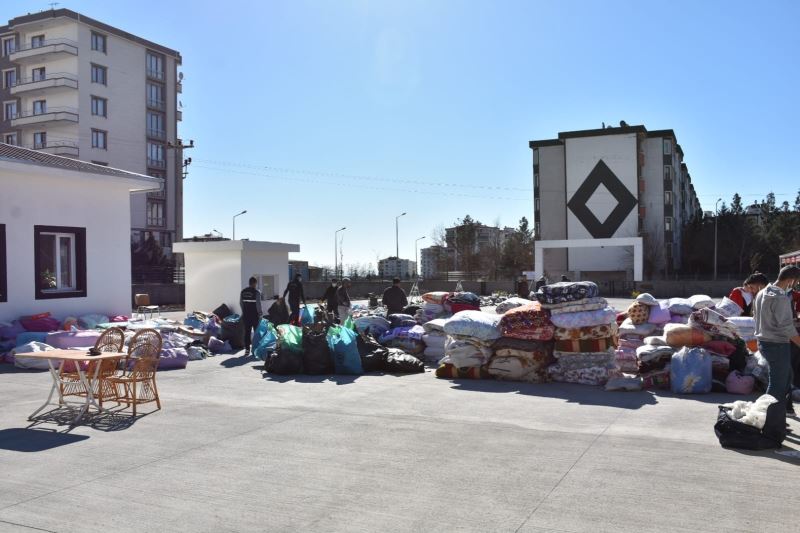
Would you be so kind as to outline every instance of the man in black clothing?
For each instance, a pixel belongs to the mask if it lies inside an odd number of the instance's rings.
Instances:
[[[261,298],[261,293],[256,288],[258,280],[254,277],[249,278],[249,286],[243,289],[240,294],[240,307],[242,311],[242,315],[241,319],[245,330],[245,356],[250,355],[252,333],[253,329],[257,328],[262,315]]]
[[[325,302],[328,313],[333,313],[336,318],[338,318],[338,305],[336,293],[337,293],[337,279],[332,279],[330,284],[327,288],[321,299],[321,301]]]
[[[296,274],[295,279],[288,284],[283,294],[283,299],[289,294],[288,301],[291,312],[290,317],[290,323],[294,324],[299,320],[300,302],[302,300],[303,305],[306,305],[302,282],[302,274]]]
[[[382,304],[387,307],[387,315],[401,313],[408,304],[408,302],[406,294],[400,286],[400,278],[394,278],[392,286],[386,289],[383,294]]]
[[[275,300],[268,311],[268,320],[275,326],[289,323],[290,314],[284,299],[278,295],[274,295],[273,299]]]

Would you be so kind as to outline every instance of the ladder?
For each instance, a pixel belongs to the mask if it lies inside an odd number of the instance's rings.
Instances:
[[[461,280],[460,279],[457,283],[455,290],[455,292],[465,292],[463,288]]]
[[[419,291],[418,285],[418,281],[415,281],[410,291],[408,299],[410,304],[417,304],[423,302]]]

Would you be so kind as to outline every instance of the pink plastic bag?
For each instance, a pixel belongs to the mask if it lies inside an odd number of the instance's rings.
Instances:
[[[725,384],[728,393],[747,395],[752,394],[754,388],[755,380],[753,376],[744,375],[738,371],[733,371],[727,376]]]

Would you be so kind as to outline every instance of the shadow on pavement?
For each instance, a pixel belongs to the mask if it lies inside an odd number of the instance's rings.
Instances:
[[[79,426],[88,427],[99,431],[110,432],[123,431],[133,426],[136,422],[155,411],[155,404],[148,404],[145,408],[152,405],[152,409],[143,413],[139,411],[134,418],[130,409],[114,408],[99,412],[91,411],[75,424],[76,409],[65,407],[59,407],[36,416],[31,422],[27,429],[33,430],[38,426],[44,424],[51,424],[70,428],[66,431]]]
[[[9,428],[0,430],[0,449],[22,452],[39,452],[71,444],[88,439],[90,436],[80,435],[75,435],[67,433],[61,433],[54,430],[48,430],[28,428]]]
[[[241,355],[236,357],[230,357],[221,361],[222,362],[218,363],[226,368],[233,368],[241,366],[250,363],[259,361],[252,356],[247,356]]]

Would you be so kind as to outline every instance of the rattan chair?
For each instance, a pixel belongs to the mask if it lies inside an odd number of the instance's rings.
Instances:
[[[132,414],[136,417],[137,405],[143,403],[156,402],[157,408],[161,409],[160,399],[158,393],[156,381],[156,373],[159,361],[162,344],[162,338],[158,331],[151,329],[144,329],[137,332],[129,343],[128,358],[125,365],[126,371],[124,375],[108,377],[107,381],[115,388],[115,401],[132,407]]]
[[[114,374],[117,368],[118,360],[106,360],[104,361],[90,361],[85,371],[85,375],[89,378],[93,394],[101,407],[104,399],[111,399],[117,397],[114,388],[105,380]],[[96,341],[94,348],[103,352],[122,352],[124,348],[124,331],[116,326],[106,329]],[[60,375],[62,382],[60,386],[62,396],[86,396],[86,391],[76,370],[66,372],[62,370]],[[96,380],[92,379],[95,375],[97,365],[101,365]]]

